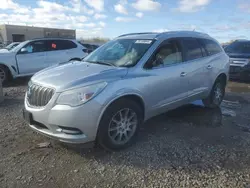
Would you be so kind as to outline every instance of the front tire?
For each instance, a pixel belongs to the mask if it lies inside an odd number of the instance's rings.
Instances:
[[[221,103],[223,100],[225,93],[225,88],[226,86],[222,79],[217,79],[217,81],[215,82],[213,87],[211,91],[209,96],[205,99],[202,100],[202,101],[205,106],[206,107],[211,108],[215,108],[219,107]]]
[[[108,150],[115,151],[127,148],[132,144],[133,144],[135,140],[138,133],[139,128],[143,121],[143,112],[139,105],[135,102],[131,100],[125,99],[120,99],[110,105],[106,110],[103,116],[99,125],[99,129],[97,135],[97,142],[104,148]]]
[[[7,83],[9,79],[10,76],[9,71],[5,66],[1,65],[0,66],[0,82],[1,80],[3,84]]]

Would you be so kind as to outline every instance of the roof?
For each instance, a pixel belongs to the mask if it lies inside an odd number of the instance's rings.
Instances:
[[[64,38],[60,37],[62,38],[58,37],[45,37],[43,38],[37,38],[31,39],[28,41],[41,40],[65,40],[78,41],[76,39],[72,38]]]
[[[196,37],[209,38],[211,37],[207,34],[199,32],[193,31],[170,31],[168,32],[158,33],[154,32],[136,33],[131,33],[122,35],[117,38],[137,39],[155,39],[164,37]]]

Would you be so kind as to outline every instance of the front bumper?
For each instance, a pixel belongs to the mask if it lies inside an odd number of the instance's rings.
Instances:
[[[65,143],[79,144],[91,142],[95,140],[97,132],[100,116],[102,110],[102,106],[97,102],[94,99],[80,106],[76,107],[72,107],[65,105],[55,105],[55,101],[58,96],[57,92],[46,106],[42,108],[38,108],[30,107],[25,96],[25,111],[30,114],[29,126],[35,131],[41,134]],[[71,135],[70,130],[79,130],[78,134],[73,131]],[[66,127],[69,133],[65,133],[63,127]]]
[[[250,65],[246,65],[242,67],[240,66],[230,66],[229,77],[232,79],[241,79],[246,80],[250,79]]]

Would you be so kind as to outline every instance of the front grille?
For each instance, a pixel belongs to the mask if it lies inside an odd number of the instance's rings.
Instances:
[[[27,98],[28,102],[31,106],[40,107],[46,106],[51,99],[54,94],[54,89],[49,88],[41,86],[34,84],[30,84],[28,88],[27,94]]]

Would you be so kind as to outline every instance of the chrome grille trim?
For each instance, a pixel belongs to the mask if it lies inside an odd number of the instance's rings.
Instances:
[[[27,100],[30,106],[39,107],[43,107],[47,105],[53,96],[55,92],[55,90],[51,88],[45,87],[38,85],[34,84],[30,84],[28,88],[27,95]]]

